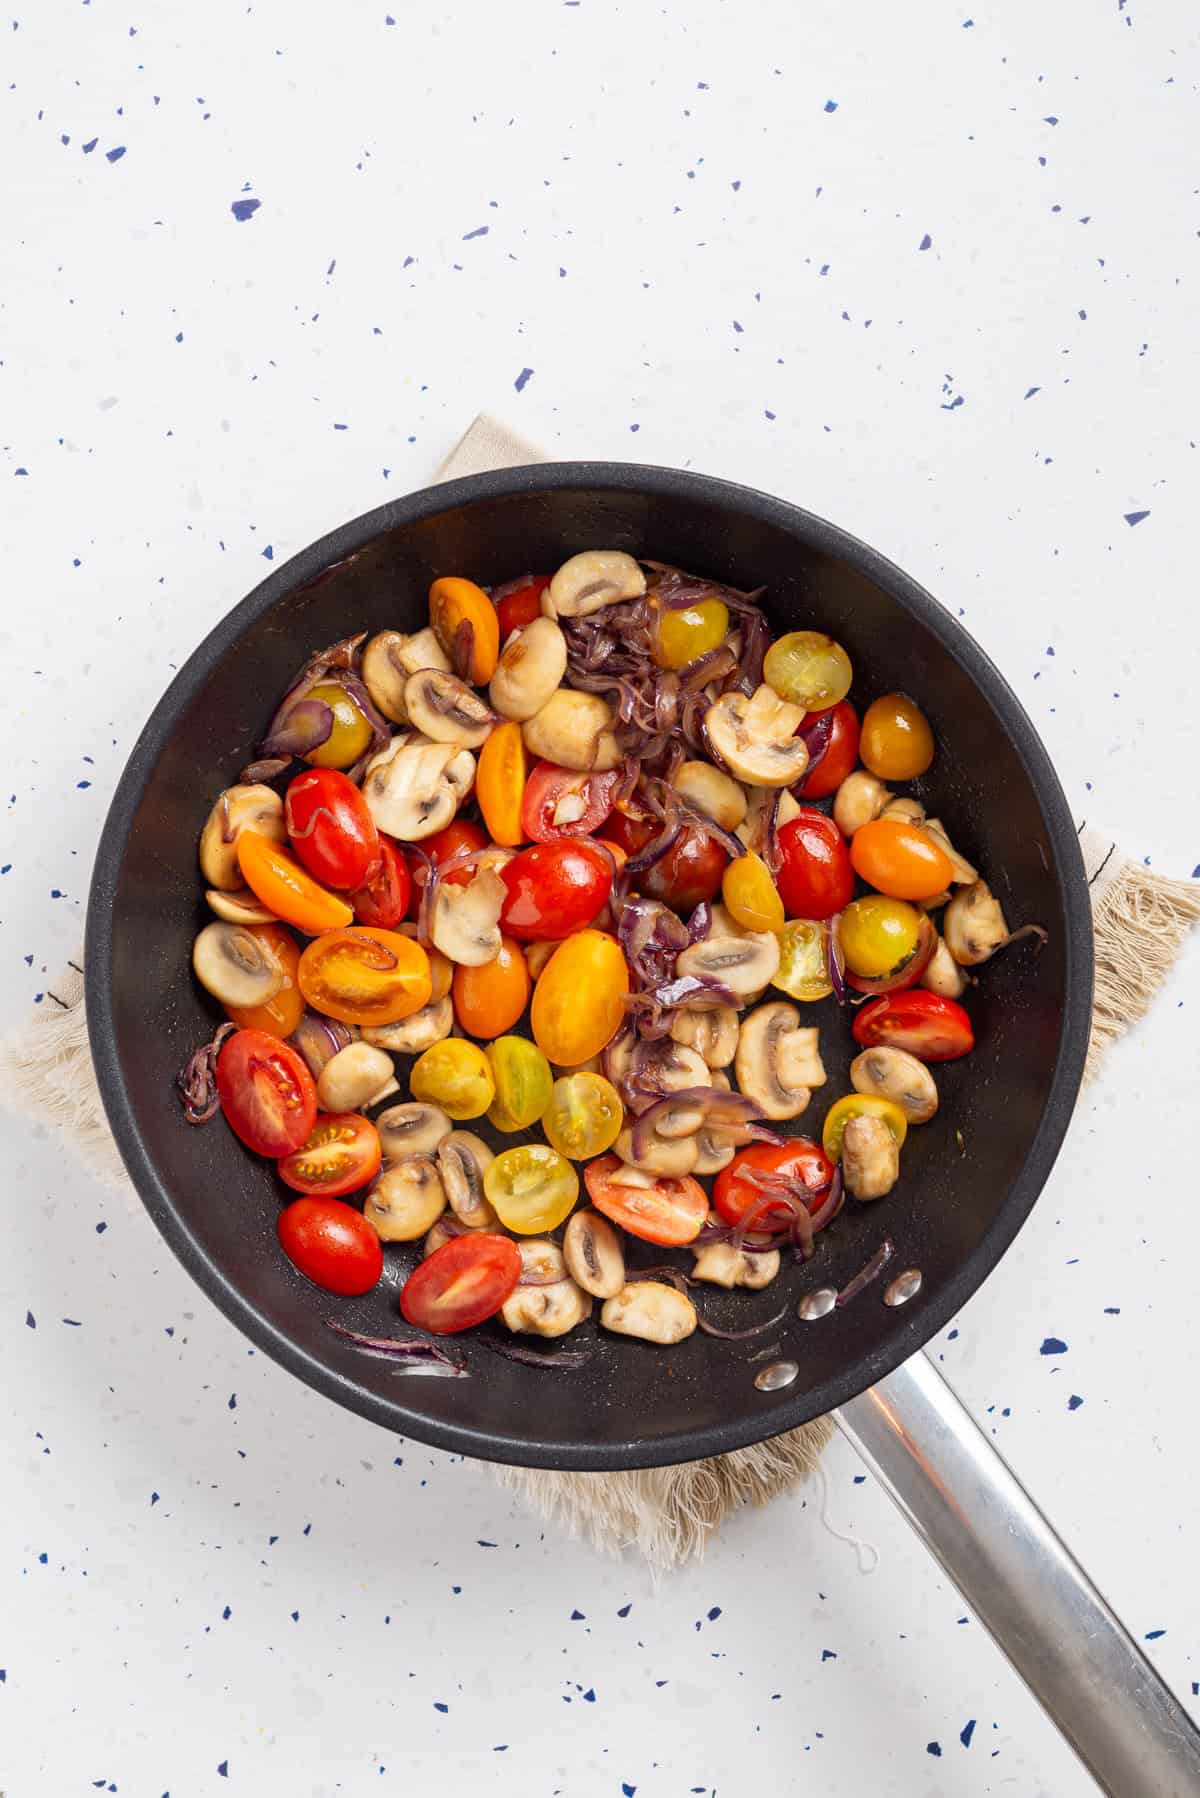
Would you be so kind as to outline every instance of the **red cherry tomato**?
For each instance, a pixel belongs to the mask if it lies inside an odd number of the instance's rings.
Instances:
[[[317,1107],[316,1088],[310,1071],[298,1053],[285,1042],[257,1028],[243,1028],[228,1039],[219,1054],[216,1077],[218,1093],[226,1120],[240,1140],[255,1153],[276,1159],[289,1154],[306,1142],[315,1122]]]
[[[418,1265],[400,1292],[400,1308],[408,1323],[436,1334],[449,1334],[468,1329],[494,1315],[517,1287],[523,1263],[515,1242],[496,1233],[478,1232],[451,1238]]]
[[[547,843],[567,837],[592,835],[609,816],[612,805],[612,794],[619,778],[618,771],[580,774],[545,761],[538,761],[529,775],[522,800],[521,823],[524,834],[534,842]]]
[[[858,715],[848,700],[842,700],[830,709],[830,736],[824,753],[809,773],[793,790],[798,799],[819,799],[833,794],[857,764],[860,733]],[[816,723],[821,714],[809,712],[800,727],[800,732]]]
[[[799,1137],[778,1145],[757,1142],[738,1152],[733,1161],[717,1175],[714,1187],[714,1206],[723,1221],[735,1225],[748,1213],[755,1213],[754,1221],[769,1229],[788,1219],[788,1206],[768,1203],[764,1191],[742,1176],[744,1169],[751,1168],[787,1176],[815,1192],[832,1181],[834,1168],[820,1145],[811,1139]],[[805,1199],[811,1212],[819,1201]]]
[[[383,1270],[383,1255],[380,1240],[360,1211],[336,1198],[304,1197],[291,1202],[280,1214],[276,1228],[282,1249],[299,1272],[322,1289],[344,1296],[358,1296],[375,1286]]]
[[[974,1048],[974,1035],[968,1012],[955,1001],[924,990],[905,990],[876,998],[863,1006],[854,1017],[853,1030],[854,1039],[864,1047],[886,1046],[903,1049],[925,1062],[940,1062],[959,1059]]]
[[[832,818],[811,808],[802,808],[800,814],[782,827],[778,834],[782,860],[776,883],[789,917],[820,920],[833,916],[849,902],[854,892],[854,872],[847,843]]]
[[[393,930],[404,918],[410,902],[411,879],[407,863],[393,840],[381,834],[379,838],[380,860],[362,884],[347,894],[358,921],[369,927]]]
[[[291,845],[305,868],[324,885],[340,890],[360,887],[379,858],[379,834],[359,788],[343,773],[333,768],[313,768],[295,777],[288,785],[285,798],[285,820]]]
[[[693,1177],[642,1176],[650,1182],[646,1186],[624,1184],[614,1176],[627,1172],[617,1156],[609,1154],[589,1163],[584,1170],[584,1178],[589,1196],[597,1210],[631,1234],[661,1246],[682,1246],[697,1237],[708,1215],[708,1203],[704,1190]]]
[[[526,582],[508,583],[492,596],[496,606],[499,630],[499,639],[502,647],[513,631],[523,628],[541,614],[541,597],[552,576],[531,576]]]
[[[680,911],[689,911],[718,894],[729,858],[718,842],[705,833],[686,825],[675,846],[634,883],[642,893]],[[661,828],[656,822],[631,818],[615,812],[597,834],[614,842],[630,856],[636,855]]]
[[[277,1170],[286,1185],[304,1194],[337,1197],[366,1186],[378,1172],[381,1162],[380,1140],[375,1126],[358,1113],[335,1114],[319,1114],[310,1136],[301,1147],[279,1161]]]
[[[439,866],[461,851],[476,851],[487,847],[488,838],[480,826],[468,820],[457,818],[442,830],[422,840],[420,848]],[[427,865],[420,855],[410,851],[407,858],[412,885],[410,908],[415,918],[428,874]],[[474,877],[474,868],[455,869],[446,877],[448,884],[465,885]]]
[[[612,882],[612,864],[606,852],[586,839],[564,839],[549,843],[539,843],[519,853],[498,872],[508,891],[499,919],[504,932],[522,941],[557,941],[590,924],[608,900]]]

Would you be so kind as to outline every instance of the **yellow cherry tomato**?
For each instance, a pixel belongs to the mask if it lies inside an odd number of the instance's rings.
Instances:
[[[827,998],[833,991],[827,964],[827,925],[820,921],[798,919],[787,922],[779,935],[780,949],[780,963],[771,983],[794,999],[803,1002],[811,1002]]]
[[[500,846],[515,847],[524,843],[526,838],[521,821],[522,802],[529,769],[529,761],[520,723],[511,720],[495,726],[478,755],[475,793],[491,840]]]
[[[855,872],[868,884],[894,898],[913,901],[931,898],[950,886],[954,873],[953,864],[934,836],[915,824],[899,818],[879,818],[859,826],[851,841],[850,857]]]
[[[504,1133],[514,1133],[527,1128],[539,1120],[550,1103],[553,1079],[549,1063],[540,1049],[526,1038],[505,1035],[488,1044],[485,1051],[495,1086],[495,1098],[487,1114],[489,1122]]]
[[[781,698],[815,712],[830,709],[846,697],[852,682],[852,665],[843,647],[827,634],[815,631],[797,631],[785,634],[771,645],[764,658],[763,678]]]
[[[624,1018],[630,975],[617,940],[595,929],[584,929],[567,938],[555,951],[535,984],[531,1008],[531,1026],[534,1039],[550,1061],[563,1066],[576,1066],[599,1054],[616,1032]]]
[[[366,751],[372,739],[372,726],[351,694],[340,683],[328,682],[315,685],[304,694],[304,698],[322,701],[332,709],[334,718],[331,734],[325,741],[303,759],[313,766],[341,769],[351,767]]]
[[[892,1134],[898,1147],[902,1147],[907,1133],[908,1125],[904,1112],[897,1103],[875,1095],[851,1093],[836,1101],[826,1116],[822,1133],[822,1145],[829,1158],[836,1163],[840,1159],[844,1132],[847,1124],[852,1117],[869,1116],[881,1119]]]
[[[780,932],[785,924],[784,906],[767,866],[756,852],[748,850],[745,854],[727,865],[722,880],[722,896],[726,908],[740,926],[756,933]]]
[[[526,1144],[503,1151],[492,1160],[483,1175],[485,1194],[505,1227],[519,1234],[536,1235],[556,1228],[570,1213],[578,1198],[579,1180],[576,1171],[558,1151],[545,1144]]]
[[[935,745],[931,727],[916,703],[903,693],[893,693],[875,700],[868,708],[862,720],[859,749],[861,759],[870,772],[885,781],[901,781],[913,779],[925,772],[932,763]]]
[[[656,663],[663,668],[680,670],[717,647],[724,641],[729,629],[729,614],[726,605],[719,599],[711,598],[677,610],[663,609],[658,614],[654,634],[653,652]]]
[[[562,1155],[572,1160],[587,1160],[606,1152],[616,1140],[624,1121],[623,1106],[616,1089],[604,1076],[587,1071],[559,1077],[554,1083],[549,1105],[541,1120],[544,1133],[549,1143]]]
[[[491,1067],[484,1053],[477,1045],[458,1038],[446,1038],[423,1053],[411,1068],[410,1092],[413,1099],[439,1106],[450,1118],[459,1121],[484,1115],[495,1099],[495,1085]]]
[[[871,894],[850,903],[841,914],[839,940],[848,970],[859,977],[873,979],[890,974],[911,956],[917,945],[922,915],[910,903],[881,894]]]

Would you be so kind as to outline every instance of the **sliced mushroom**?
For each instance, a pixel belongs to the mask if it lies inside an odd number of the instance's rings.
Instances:
[[[440,1108],[427,1103],[407,1102],[389,1108],[375,1120],[384,1160],[388,1162],[414,1154],[432,1155],[453,1130],[453,1123]]]
[[[498,1216],[484,1194],[483,1175],[494,1158],[492,1150],[480,1137],[469,1131],[454,1130],[442,1141],[438,1149],[438,1163],[447,1199],[454,1214],[470,1229],[496,1228]]]
[[[434,669],[443,673],[451,671],[451,662],[441,646],[433,629],[427,626],[415,633],[402,639],[396,650],[396,660],[407,676],[425,669]]]
[[[237,1008],[253,1007],[266,1003],[282,989],[285,979],[284,971],[263,942],[243,927],[225,922],[213,922],[203,928],[195,939],[192,954],[193,969],[199,982],[225,1006]]]
[[[635,1160],[632,1141],[632,1126],[626,1125],[615,1140],[614,1152],[625,1165],[609,1176],[614,1184],[635,1187],[653,1186],[655,1174],[679,1178],[694,1171],[699,1151],[695,1134],[668,1139],[655,1132],[644,1154]]]
[[[522,727],[524,741],[531,754],[573,771],[606,771],[617,767],[623,759],[612,730],[613,710],[601,696],[560,687]]]
[[[603,1071],[612,1084],[619,1090],[631,1071],[634,1052],[637,1040],[631,1033],[621,1032],[602,1051]]]
[[[875,1116],[863,1115],[850,1118],[845,1127],[842,1144],[841,1162],[846,1189],[857,1199],[865,1202],[883,1197],[894,1187],[899,1174],[899,1146],[885,1122]]]
[[[376,825],[387,834],[406,842],[416,841],[435,833],[452,821],[461,799],[469,792],[474,779],[474,757],[454,744],[434,743],[419,735],[401,733],[368,763],[361,788]],[[469,763],[469,773],[462,763]]]
[[[562,1336],[591,1315],[592,1299],[578,1287],[568,1274],[562,1251],[557,1244],[545,1239],[527,1238],[518,1244],[522,1265],[522,1278],[530,1283],[518,1285],[501,1308],[500,1317],[511,1331],[551,1338]]]
[[[676,961],[676,976],[690,975],[714,979],[741,998],[760,991],[770,982],[779,967],[780,949],[778,938],[773,933],[745,933],[741,934],[714,934],[681,952]]]
[[[425,1006],[401,1020],[385,1025],[364,1027],[362,1033],[365,1041],[381,1050],[412,1055],[419,1054],[449,1036],[454,1024],[453,1000],[447,995],[438,1000],[431,999]]]
[[[333,1113],[358,1112],[371,1107],[398,1090],[394,1067],[390,1055],[367,1039],[351,1043],[334,1055],[324,1066],[317,1082],[317,1096],[323,1110]]]
[[[697,1052],[709,1069],[728,1067],[735,1057],[738,1037],[738,1015],[732,1006],[720,1005],[704,1011],[679,1011],[671,1029],[671,1039]]]
[[[387,1164],[364,1200],[363,1215],[383,1241],[413,1241],[426,1234],[445,1210],[446,1199],[437,1167],[427,1155],[409,1154]]]
[[[815,1027],[801,1027],[798,1008],[781,1000],[758,1007],[745,1018],[740,1029],[735,1069],[739,1089],[770,1119],[781,1120],[798,1117],[807,1108],[813,1087],[825,1084],[826,1076],[818,1048],[819,1030]]]
[[[222,891],[236,891],[245,885],[236,854],[236,840],[242,830],[247,829],[276,841],[285,841],[285,829],[282,798],[270,788],[261,784],[237,784],[223,792],[212,807],[201,834],[199,845],[199,859],[201,871],[208,885]]]
[[[806,715],[803,708],[781,699],[765,682],[749,699],[737,690],[726,694],[709,707],[705,715],[705,726],[711,745],[733,776],[749,785],[769,788],[789,786],[803,776],[810,760],[805,742],[795,734]]]
[[[646,590],[645,574],[633,557],[622,551],[591,550],[579,553],[560,566],[551,580],[546,596],[552,614],[573,618],[585,617],[611,604],[642,596]]]
[[[735,831],[746,819],[748,802],[745,790],[727,774],[706,761],[692,760],[683,763],[674,777],[673,786],[684,801],[728,831]]]
[[[780,828],[798,815],[802,808],[788,789],[769,789],[752,786],[747,793],[748,803],[746,817],[735,833],[747,848],[751,848],[762,854],[765,848],[766,812],[777,796],[776,829]]]
[[[453,674],[426,669],[409,677],[405,690],[405,702],[412,726],[432,741],[452,744],[471,749],[481,747],[489,736],[497,717],[473,688]]]
[[[539,712],[558,688],[566,672],[567,652],[565,636],[552,618],[540,617],[533,620],[505,644],[489,687],[489,699],[494,710],[506,718],[524,722]]]
[[[971,884],[961,887],[949,901],[942,922],[943,940],[954,961],[961,966],[976,966],[986,961],[1007,942],[1010,933],[1000,904],[984,880],[978,879]]]
[[[694,1175],[711,1176],[723,1170],[732,1160],[736,1152],[736,1144],[730,1140],[727,1132],[714,1125],[705,1124],[697,1133],[696,1139],[698,1151],[696,1163],[692,1171]],[[731,1081],[723,1070],[715,1069],[710,1072],[710,1085],[718,1090],[731,1091]]]
[[[912,797],[902,796],[889,800],[879,815],[884,818],[891,818],[920,825],[925,822],[925,808],[921,801]]]
[[[244,926],[277,922],[276,915],[260,903],[250,888],[244,886],[232,891],[209,889],[206,893],[206,900],[211,910],[223,921]]]
[[[607,1219],[589,1207],[575,1212],[568,1221],[563,1240],[563,1251],[566,1268],[581,1289],[594,1297],[608,1299],[620,1292],[625,1282],[625,1263],[619,1233]]]
[[[966,989],[967,979],[943,938],[939,937],[936,949],[919,982],[921,986],[945,998],[959,999]]]
[[[693,1278],[731,1289],[739,1287],[758,1291],[769,1285],[779,1273],[781,1262],[780,1251],[751,1252],[734,1248],[729,1242],[712,1242],[692,1249],[694,1257]]]
[[[435,1222],[425,1238],[422,1248],[422,1259],[427,1258],[455,1236],[464,1234],[464,1228],[448,1212]],[[486,1230],[495,1230],[498,1226],[494,1223],[480,1228]],[[465,1230],[466,1234],[481,1233],[479,1229]]]
[[[434,898],[430,932],[434,945],[454,963],[469,966],[482,966],[495,960],[503,942],[498,920],[508,891],[498,875],[489,869],[480,869],[466,885],[453,885],[445,881],[440,883]]]
[[[940,819],[934,818],[924,820],[924,830],[931,835],[949,858],[953,868],[953,881],[955,885],[971,885],[980,881],[979,871],[954,848]]]
[[[624,1286],[619,1293],[605,1300],[600,1312],[600,1323],[607,1330],[663,1345],[675,1344],[691,1335],[697,1327],[696,1308],[687,1297],[670,1286],[654,1281],[640,1281]]]
[[[656,1044],[653,1065],[654,1083],[664,1095],[709,1084],[709,1070],[701,1054],[696,1049],[670,1041]]]
[[[402,633],[386,629],[370,638],[363,651],[361,669],[362,679],[375,706],[389,721],[403,725],[409,721],[403,693],[410,673],[400,660],[400,651],[407,640]]]
[[[862,825],[879,818],[894,796],[889,788],[879,779],[865,770],[860,769],[847,776],[838,787],[833,806],[833,818],[843,835],[850,839]]]
[[[851,1082],[856,1092],[883,1097],[898,1105],[910,1123],[919,1124],[930,1120],[939,1108],[937,1087],[929,1068],[909,1052],[897,1048],[880,1046],[867,1049],[855,1057],[850,1066]]]

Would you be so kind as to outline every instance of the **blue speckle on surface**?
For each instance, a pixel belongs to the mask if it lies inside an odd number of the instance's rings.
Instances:
[[[629,1615],[633,1605],[630,1603],[618,1609],[617,1614],[619,1618],[624,1618]]]
[[[98,138],[94,138],[82,145],[81,147],[83,154],[91,154],[97,146],[98,142]]]
[[[1040,386],[1031,386],[1025,393],[1023,397],[1027,400],[1034,396],[1042,390]]]
[[[1076,1394],[1071,1394],[1066,1405],[1069,1411],[1075,1411],[1083,1405],[1084,1401],[1080,1395]]]
[[[220,1777],[228,1778],[228,1760],[218,1763],[217,1772]]]
[[[36,1320],[31,1310],[27,1310],[25,1322],[27,1327],[31,1329],[36,1329]]]
[[[575,1621],[586,1620],[585,1614],[577,1609],[573,1609],[570,1615],[570,1620]]]
[[[122,145],[114,148],[106,153],[106,159],[111,163],[115,163],[124,157],[126,153],[126,147]]]
[[[972,1718],[965,1725],[960,1734],[959,1740],[965,1748],[969,1748],[976,1726],[976,1719]]]
[[[1132,528],[1137,525],[1150,515],[1150,509],[1145,509],[1127,513],[1123,515],[1126,523]]]
[[[433,1708],[437,1711],[444,1714],[448,1712],[448,1703],[441,1701],[434,1701]]]
[[[483,237],[489,234],[490,226],[484,225],[464,234],[462,242],[470,241],[477,238]]]
[[[821,1656],[822,1663],[838,1658],[836,1652],[828,1649],[823,1649]]]
[[[636,1787],[626,1782],[622,1782],[621,1791],[624,1798],[633,1798],[636,1791]]]
[[[942,1750],[940,1744],[936,1741],[931,1741],[926,1746],[926,1750],[927,1754],[936,1758],[940,1758],[942,1754]]]
[[[1147,1632],[1144,1638],[1147,1642],[1157,1640],[1165,1636],[1166,1632],[1165,1628],[1159,1628],[1154,1630]]]
[[[514,382],[514,388],[517,393],[521,393],[535,372],[531,367],[524,367],[517,376]]]
[[[596,1700],[596,1695],[593,1688],[589,1688],[582,1695],[584,1702],[594,1703]]]
[[[231,211],[235,219],[239,222],[244,222],[250,219],[260,207],[261,203],[257,198],[238,199],[231,203]]]
[[[918,251],[928,251],[932,246],[932,238],[927,232],[922,238],[918,246]]]
[[[267,545],[261,552],[262,557],[272,562],[274,557],[273,545]]]
[[[1068,1347],[1065,1341],[1055,1337],[1048,1336],[1043,1340],[1039,1351],[1042,1356],[1052,1356],[1067,1353]]]
[[[825,102],[823,110],[827,114],[832,114],[837,110],[839,102],[829,99]]]
[[[228,1402],[228,1409],[232,1411],[237,1408],[237,1394],[235,1392],[230,1395]]]

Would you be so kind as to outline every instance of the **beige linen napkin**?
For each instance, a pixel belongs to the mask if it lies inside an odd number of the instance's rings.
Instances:
[[[775,1439],[701,1462],[615,1474],[561,1473],[515,1468],[494,1468],[501,1485],[520,1492],[544,1514],[608,1553],[636,1546],[655,1570],[665,1570],[702,1554],[708,1540],[728,1516],[747,1505],[764,1505],[812,1474],[835,1426],[824,1417]],[[1096,996],[1086,1075],[1091,1079],[1107,1046],[1146,1012],[1200,914],[1200,882],[1171,881],[1127,860],[1111,840],[1081,825],[1080,837],[1091,890],[1096,938]],[[133,1210],[140,1209],[105,1119],[88,1050],[81,956],[69,965],[27,1025],[0,1049],[0,1100],[63,1130],[91,1170],[128,1193]],[[529,465],[547,459],[500,422],[483,413],[455,446],[436,477],[439,482],[497,467]]]

